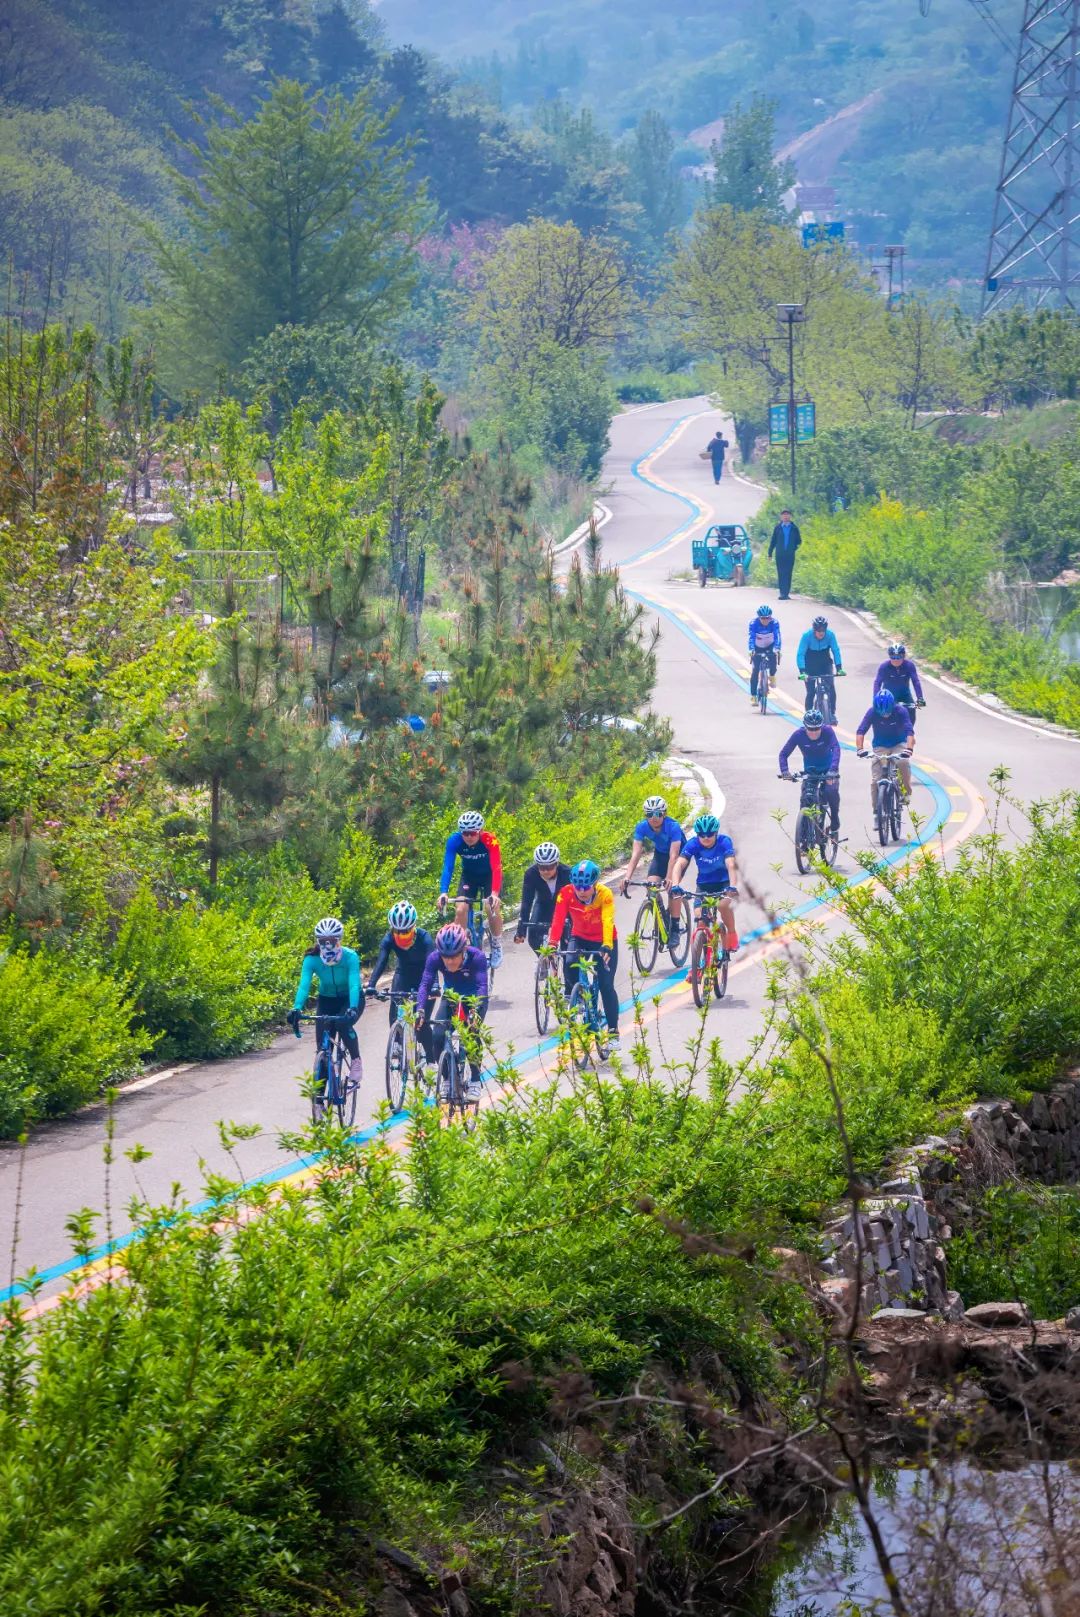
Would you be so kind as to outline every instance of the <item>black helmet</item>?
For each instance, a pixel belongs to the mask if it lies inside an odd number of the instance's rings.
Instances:
[[[820,728],[824,726],[824,716],[821,710],[817,708],[813,708],[806,711],[803,716],[803,724],[804,728]]]
[[[820,614],[814,617],[812,624],[812,629],[828,629],[828,619],[823,615]]]

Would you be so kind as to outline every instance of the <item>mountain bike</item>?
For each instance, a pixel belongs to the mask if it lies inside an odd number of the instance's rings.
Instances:
[[[449,1123],[459,1116],[467,1131],[474,1127],[479,1110],[479,1101],[471,1102],[466,1098],[469,1070],[469,1058],[464,1041],[464,1030],[469,1024],[468,1001],[448,990],[445,996],[455,1003],[454,1015],[448,1020],[443,1047],[437,1066],[435,1095],[438,1106]]]
[[[571,991],[567,1006],[567,1036],[573,1061],[580,1066],[598,1065],[607,1059],[609,1052],[607,1023],[601,1013],[596,975],[597,963],[595,956],[579,953],[574,958],[578,979]]]
[[[806,691],[806,709],[818,708],[822,713],[824,724],[832,727],[836,721],[836,700],[835,679],[843,676],[843,670],[837,670],[836,675],[821,675],[809,674],[805,675]]]
[[[672,940],[671,933],[672,924],[669,907],[665,902],[660,884],[655,881],[626,883],[627,893],[634,887],[644,888],[646,894],[639,908],[631,937],[633,953],[638,970],[644,975],[653,970],[659,950],[667,948],[674,965],[681,966],[686,960],[689,947],[689,929],[686,917],[681,918],[678,939]]]
[[[423,1050],[417,1037],[413,1016],[409,1012],[410,1007],[415,1007],[416,991],[381,990],[377,988],[367,990],[367,998],[382,1001],[393,1001],[397,1013],[388,1035],[385,1056],[385,1083],[387,1097],[394,1112],[403,1110],[410,1077],[416,1081],[421,1079],[423,1068]]]
[[[803,875],[811,872],[815,858],[830,866],[834,863],[840,840],[831,826],[831,811],[825,796],[826,776],[818,772],[802,772],[791,773],[787,778],[794,782],[802,782],[800,808],[795,828],[794,845],[796,862],[799,873]]]
[[[701,892],[691,895],[682,889],[678,890],[689,900],[693,897],[694,917],[688,974],[696,1006],[702,1008],[709,1003],[711,993],[718,1000],[724,997],[727,987],[730,954],[724,941],[726,927],[719,910],[720,896],[737,897],[737,888],[728,888],[723,895]]]
[[[448,910],[459,904],[466,904],[468,908],[466,923],[470,944],[484,953],[487,960],[489,992],[493,989],[495,968],[492,964],[493,935],[487,913],[487,901],[478,895],[469,896],[460,894],[447,905]]]
[[[772,675],[770,667],[770,653],[768,649],[759,648],[754,650],[752,654],[750,680],[750,690],[758,704],[763,715],[767,714],[770,686]]]
[[[314,1086],[311,1098],[312,1122],[318,1124],[322,1122],[328,1109],[332,1111],[341,1127],[350,1128],[355,1120],[360,1082],[350,1080],[351,1056],[343,1036],[346,1030],[353,1025],[345,1015],[322,1016],[324,1026],[321,1044],[317,1051],[314,1069]],[[300,1024],[316,1022],[315,1016],[299,1016],[295,1028],[296,1038],[301,1039]]]
[[[537,956],[534,978],[534,1014],[538,1032],[542,1037],[548,1032],[553,1007],[557,1011],[561,1002],[566,1002],[560,975],[561,962],[566,958],[566,949],[546,950]]]
[[[884,847],[891,840],[902,841],[902,814],[904,791],[898,768],[899,760],[910,758],[910,751],[902,751],[897,754],[890,754],[882,760],[883,772],[876,784],[876,793],[874,810],[876,829],[880,845]],[[870,750],[864,749],[858,756],[865,758],[874,756]]]

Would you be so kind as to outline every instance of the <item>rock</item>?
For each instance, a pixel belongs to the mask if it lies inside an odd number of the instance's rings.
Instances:
[[[888,1181],[879,1187],[879,1192],[883,1195],[896,1195],[908,1197],[920,1197],[921,1190],[917,1177],[907,1179],[899,1178]]]
[[[1040,1093],[1035,1093],[1029,1105],[1028,1110],[1032,1126],[1037,1130],[1047,1131],[1050,1126],[1050,1119],[1045,1096]]]
[[[965,1317],[965,1311],[962,1298],[956,1290],[946,1290],[941,1310],[944,1319],[951,1322],[955,1322]]]
[[[927,1316],[924,1310],[901,1306],[887,1306],[876,1311],[871,1317],[876,1322],[883,1320],[894,1321],[901,1321],[924,1320]]]
[[[1016,1327],[1026,1325],[1030,1320],[1029,1311],[1023,1303],[1015,1301],[996,1301],[976,1305],[966,1311],[965,1318],[968,1323],[991,1329]]]
[[[1075,1306],[1068,1310],[1064,1317],[1064,1322],[1067,1329],[1071,1331],[1080,1331],[1080,1306]]]

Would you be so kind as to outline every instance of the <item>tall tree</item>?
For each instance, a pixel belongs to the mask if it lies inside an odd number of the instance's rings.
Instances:
[[[623,147],[628,171],[627,189],[632,199],[641,209],[640,240],[646,256],[654,262],[663,256],[669,235],[682,223],[685,205],[682,183],[673,163],[675,144],[670,128],[662,116],[653,109],[643,114]]]
[[[795,182],[795,167],[790,161],[776,162],[775,157],[775,103],[756,94],[746,109],[736,101],[725,120],[722,142],[711,147],[714,176],[709,187],[708,202],[711,207],[729,206],[738,212],[759,214],[772,223],[780,223],[787,217],[782,198]]]
[[[175,175],[186,227],[179,239],[157,238],[157,257],[171,294],[165,320],[174,381],[211,385],[222,370],[233,372],[256,343],[281,326],[343,325],[352,335],[377,333],[402,305],[414,278],[414,242],[425,218],[425,205],[408,191],[410,161],[402,146],[388,142],[390,119],[376,112],[371,91],[363,90],[350,100],[313,91],[290,79],[277,79],[248,121],[223,102],[215,101],[218,122],[199,120],[200,138],[183,143],[195,173]]]

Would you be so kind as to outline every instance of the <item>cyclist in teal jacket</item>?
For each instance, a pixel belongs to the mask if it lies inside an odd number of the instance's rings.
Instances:
[[[293,1007],[288,1014],[287,1022],[295,1030],[307,1002],[314,979],[318,981],[315,1031],[317,1048],[321,1047],[325,1026],[325,1018],[346,1016],[350,1025],[341,1032],[351,1057],[350,1081],[360,1083],[361,1067],[355,1024],[363,1013],[365,998],[361,980],[360,960],[356,951],[343,946],[343,925],[336,917],[326,917],[315,926],[315,946],[306,952]]]

